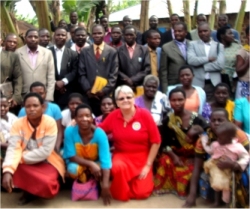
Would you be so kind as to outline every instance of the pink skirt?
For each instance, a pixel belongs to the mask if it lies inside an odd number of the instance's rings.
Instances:
[[[47,163],[39,163],[37,164],[28,165],[26,164],[19,164],[19,165],[13,176],[13,182],[16,187],[28,192],[36,196],[38,196],[44,198],[52,198],[58,193],[60,185],[59,186],[58,178],[59,174],[57,170],[51,164]]]

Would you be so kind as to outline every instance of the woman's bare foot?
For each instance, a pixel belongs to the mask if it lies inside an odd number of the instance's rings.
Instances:
[[[24,191],[21,197],[19,198],[18,205],[23,205],[27,204],[35,199],[35,196],[29,193]]]
[[[186,201],[185,201],[184,205],[181,206],[184,208],[191,208],[195,206],[196,206],[196,202],[194,198],[194,201],[193,198],[187,197]]]

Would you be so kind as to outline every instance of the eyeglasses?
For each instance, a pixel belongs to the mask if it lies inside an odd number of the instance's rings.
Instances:
[[[129,100],[130,100],[134,97],[130,96],[126,96],[128,97],[122,97],[117,99],[118,101],[122,101],[126,99]]]

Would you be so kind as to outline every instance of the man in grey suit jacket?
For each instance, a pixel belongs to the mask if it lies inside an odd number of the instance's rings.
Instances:
[[[23,96],[29,92],[30,85],[36,81],[40,81],[45,85],[47,89],[47,93],[46,100],[53,101],[53,97],[55,84],[55,74],[53,57],[51,51],[45,48],[38,45],[39,38],[37,29],[30,29],[26,32],[25,37],[26,45],[16,50],[20,60],[22,75],[23,80],[22,95]]]
[[[55,46],[51,47],[50,49],[52,52],[54,60],[55,68],[55,77],[56,81],[55,86],[54,99],[61,109],[62,110],[66,107],[67,107],[69,95],[77,90],[76,88],[77,86],[75,82],[73,81],[76,81],[77,71],[78,66],[76,65],[77,61],[78,53],[66,47],[65,46],[66,41],[67,37],[67,30],[64,28],[57,28],[54,34]]]
[[[187,46],[189,42],[190,41],[186,39],[187,32],[187,28],[186,24],[182,22],[179,22],[174,25],[174,31],[175,39],[170,42],[163,45],[161,54],[160,65],[159,76],[161,85],[161,89],[163,93],[167,92],[168,85],[175,85],[179,83],[179,78],[178,74],[179,72],[179,68],[186,64],[187,48]]]
[[[100,108],[100,104],[102,97],[110,95],[113,91],[117,80],[118,72],[118,64],[117,51],[113,48],[105,43],[104,43],[103,39],[105,34],[104,29],[101,25],[95,25],[92,29],[92,35],[94,40],[94,44],[89,46],[82,49],[79,58],[79,66],[78,70],[79,76],[79,82],[81,86],[84,95],[86,95],[95,115],[97,116],[101,114]],[[107,85],[101,90],[95,94],[92,94],[91,91],[97,76],[107,79]]]
[[[221,82],[221,71],[224,67],[224,49],[223,45],[214,41],[210,39],[211,31],[207,23],[201,23],[198,27],[198,33],[201,40],[193,41],[189,43],[187,57],[188,64],[192,65],[194,70],[194,75],[193,84],[202,87],[206,93],[207,101],[211,101],[213,96],[214,88],[217,84]]]

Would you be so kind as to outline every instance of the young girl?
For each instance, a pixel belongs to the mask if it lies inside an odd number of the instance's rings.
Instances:
[[[101,102],[101,112],[104,114],[99,116],[100,117],[95,118],[95,123],[97,126],[104,121],[104,120],[108,115],[111,112],[115,109],[115,106],[113,101],[111,97],[104,97]]]
[[[9,105],[8,100],[6,96],[1,95],[0,103],[1,109],[1,116],[0,120],[1,124],[0,127],[0,133],[1,151],[1,159],[4,158],[5,152],[7,148],[7,143],[10,136],[10,130],[12,126],[12,125],[17,119],[17,117],[13,114],[9,112],[10,103]]]
[[[220,202],[219,193],[222,190],[222,199],[225,203],[229,203],[230,199],[230,185],[232,174],[232,169],[222,169],[218,168],[217,163],[224,160],[224,159],[228,158],[235,162],[234,166],[240,166],[242,172],[247,166],[249,162],[249,155],[245,148],[239,143],[238,143],[236,137],[235,139],[237,129],[233,123],[229,122],[225,122],[218,127],[217,127],[216,131],[217,141],[214,141],[209,147],[207,144],[206,137],[202,137],[202,144],[207,153],[211,155],[211,159],[205,162],[204,166],[205,172],[210,174],[210,183],[212,188],[216,191],[215,206],[218,206]]]

